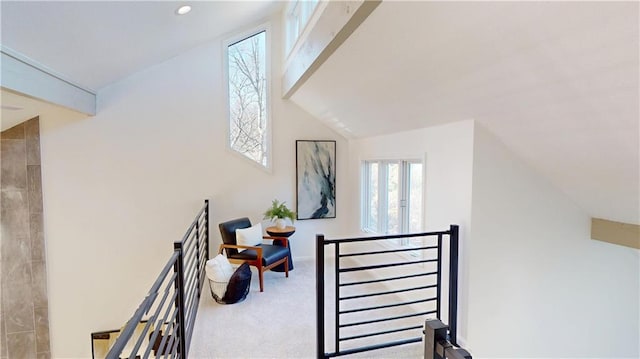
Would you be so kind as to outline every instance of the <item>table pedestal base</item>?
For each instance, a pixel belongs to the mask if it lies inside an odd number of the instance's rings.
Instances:
[[[291,252],[291,243],[287,238],[287,244],[289,248],[288,262],[289,264],[289,271],[293,270],[294,268]],[[271,269],[271,271],[278,272],[285,272],[285,268],[283,263]],[[282,245],[281,241],[274,241],[274,245],[278,245],[282,246]]]

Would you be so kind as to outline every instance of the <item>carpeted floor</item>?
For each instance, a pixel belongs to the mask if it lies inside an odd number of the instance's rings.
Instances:
[[[260,294],[257,274],[254,268],[250,293],[244,302],[231,305],[220,305],[213,300],[208,292],[208,283],[204,283],[207,294],[202,296],[191,343],[189,357],[194,359],[217,358],[314,358],[316,349],[315,266],[312,260],[305,261],[297,260],[289,278],[285,278],[284,273],[265,272],[265,291]],[[358,358],[423,358],[423,342],[351,355],[347,357]],[[332,326],[333,306],[326,309],[327,329]],[[327,330],[327,351],[333,350],[333,334]],[[326,279],[327,288],[333,288],[331,274]],[[378,338],[370,338],[371,343],[375,343]],[[377,330],[383,330],[384,323]],[[422,331],[416,330],[417,336]],[[330,299],[327,304],[332,305]]]

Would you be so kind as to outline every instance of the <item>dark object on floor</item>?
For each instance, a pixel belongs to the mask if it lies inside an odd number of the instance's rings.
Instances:
[[[227,286],[226,293],[222,299],[211,290],[211,294],[215,301],[220,304],[232,304],[240,302],[244,300],[249,292],[250,288],[252,274],[248,263],[244,263],[239,267],[237,268],[231,277]],[[210,284],[210,290],[211,288],[211,282]]]
[[[263,244],[263,243],[251,246],[237,244],[236,229],[244,229],[252,227],[250,220],[245,217],[218,224],[222,236],[223,244],[220,246],[218,254],[224,252],[231,263],[246,263],[257,268],[259,275],[260,291],[263,292],[263,273],[281,264],[285,264],[285,276],[288,277],[288,259],[290,251],[287,245],[287,239],[283,237],[263,236],[262,238],[271,240],[275,242],[278,241],[283,245]],[[237,249],[245,249],[240,251]]]
[[[239,302],[245,299],[250,289],[251,280],[252,274],[249,265],[245,262],[236,270],[230,279],[223,301],[227,304],[231,304]]]

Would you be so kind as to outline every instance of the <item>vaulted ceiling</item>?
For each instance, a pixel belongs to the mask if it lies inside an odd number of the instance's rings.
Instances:
[[[639,2],[402,2],[384,1],[366,20],[293,96],[292,100],[348,137],[367,137],[473,118],[487,128],[520,157],[568,195],[592,216],[639,224],[640,183],[639,54]]]
[[[408,2],[384,1],[290,99],[347,137],[355,138],[379,135],[473,118],[486,127],[518,155],[593,216],[639,224],[640,182],[639,67],[638,2]],[[281,9],[284,3],[273,1],[241,2],[192,2],[193,12],[181,18],[173,13],[182,2],[23,2],[1,1],[2,45],[18,52],[82,86],[96,91],[129,75]],[[3,117],[16,110],[2,109]]]

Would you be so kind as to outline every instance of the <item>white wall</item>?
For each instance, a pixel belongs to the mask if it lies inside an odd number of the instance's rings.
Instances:
[[[638,357],[639,277],[639,251],[589,239],[590,218],[563,194],[526,166],[482,127],[470,120],[457,123],[365,139],[350,141],[349,182],[353,196],[350,209],[349,232],[356,233],[359,229],[359,165],[362,160],[375,159],[419,158],[426,155],[426,187],[425,220],[428,230],[446,229],[451,222],[461,225],[461,248],[459,294],[459,339],[478,358],[553,357]]]
[[[272,67],[273,173],[265,172],[226,148],[226,121],[223,91],[222,39],[218,39],[132,76],[100,91],[98,115],[85,120],[56,116],[42,116],[42,157],[45,216],[45,236],[48,243],[48,272],[52,352],[54,358],[85,358],[91,355],[90,332],[120,328],[133,313],[172,252],[172,242],[181,238],[206,197],[212,200],[211,216],[212,252],[220,245],[217,223],[240,216],[249,216],[253,222],[262,220],[262,213],[275,197],[295,207],[295,139],[337,139],[337,176],[338,219],[296,221],[297,231],[292,240],[294,259],[314,256],[314,236],[316,232],[340,232],[346,223],[346,211],[339,199],[347,193],[344,186],[346,175],[347,141],[291,103],[279,99],[280,89],[280,21],[272,21],[274,45]]]
[[[460,228],[459,317],[459,333],[463,338],[466,333],[466,301],[468,284],[467,251],[471,220],[471,182],[473,162],[473,142],[474,120],[467,120],[449,124],[363,139],[350,141],[349,172],[348,179],[352,194],[349,212],[352,216],[348,221],[350,233],[360,233],[360,170],[362,161],[378,159],[423,159],[425,166],[424,230],[429,231],[449,230],[450,224],[458,224]],[[448,290],[446,273],[445,272],[443,289],[445,294]],[[443,312],[446,318],[447,305],[443,302]]]
[[[569,357],[589,358],[639,357],[639,251],[590,239],[590,218],[568,198],[518,159],[488,131],[476,124],[474,143],[472,229],[469,245],[469,309],[467,345],[476,358]]]

